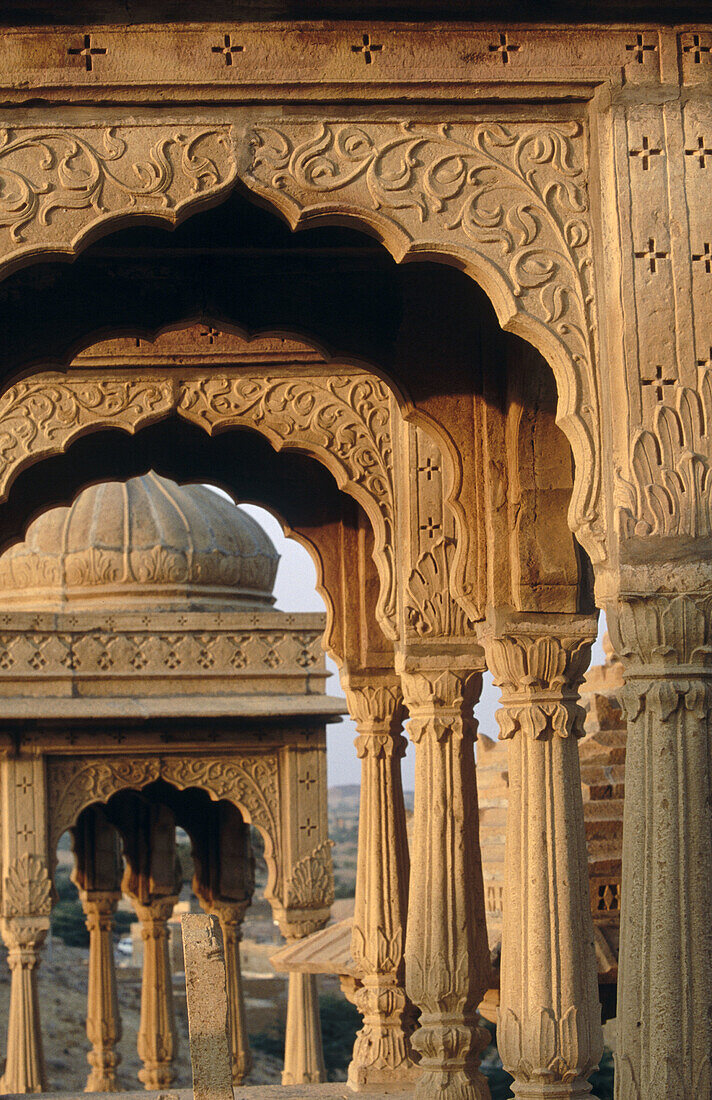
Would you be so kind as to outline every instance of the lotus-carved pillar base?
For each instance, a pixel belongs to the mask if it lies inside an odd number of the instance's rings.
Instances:
[[[420,1100],[490,1100],[489,1085],[479,1069],[480,1053],[490,1039],[487,1031],[479,1026],[476,1010],[488,985],[490,972],[479,844],[472,708],[481,688],[481,675],[449,668],[407,671],[401,676],[406,706],[410,712],[409,733],[416,746],[415,813],[406,954],[406,989],[414,1004],[421,1010],[420,1027],[413,1035],[413,1045],[420,1055],[420,1071],[414,1095]]]
[[[357,725],[356,749],[361,760],[361,783],[356,894],[352,954],[361,984],[353,1000],[363,1017],[363,1026],[357,1036],[348,1075],[349,1085],[356,1091],[365,1091],[382,1086],[410,1088],[418,1072],[410,1038],[414,1028],[414,1010],[406,995],[404,985],[404,955],[409,869],[409,858],[400,764],[406,747],[401,731],[404,711],[399,680],[392,672],[371,676],[368,682],[357,683],[354,677],[343,677],[349,710]]]
[[[118,1090],[116,1070],[121,1058],[115,1047],[121,1036],[121,1025],[118,1002],[112,938],[113,916],[121,896],[118,892],[81,892],[80,896],[90,937],[87,1018],[87,1034],[93,1048],[87,1056],[91,1070],[87,1079],[86,1092],[112,1092]]]
[[[682,595],[658,592],[652,596],[627,596],[606,609],[613,645],[623,663],[626,682],[622,699],[628,719],[624,821],[622,902],[615,1096],[619,1100],[658,1100],[712,1096],[712,805],[710,717],[712,702],[712,593],[694,591],[695,578],[681,578]]]
[[[34,920],[7,919],[2,922],[2,937],[9,950],[8,961],[11,972],[11,983],[7,1038],[7,1055],[4,1073],[0,1082],[0,1092],[5,1093],[32,1093],[47,1092],[48,1086],[41,1033],[37,979],[37,970],[40,960],[40,950],[49,928],[49,919]]]
[[[602,1044],[577,737],[583,731],[577,691],[589,662],[597,622],[589,617],[553,615],[511,624],[484,639],[488,665],[503,696],[498,716],[502,738],[510,738],[509,772],[498,1046],[504,1067],[514,1076],[514,1096],[528,1100],[589,1097],[591,1089],[587,1079],[601,1057]]]
[[[173,1060],[177,1051],[177,1036],[174,1017],[172,979],[169,956],[167,923],[178,897],[169,896],[145,905],[134,902],[134,906],[141,925],[144,955],[143,962],[140,1023],[138,1035],[138,1052],[144,1064],[138,1075],[147,1090],[159,1090],[170,1086],[174,1079]]]

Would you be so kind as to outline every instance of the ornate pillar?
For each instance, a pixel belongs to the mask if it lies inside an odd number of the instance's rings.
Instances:
[[[140,1022],[138,1036],[138,1053],[144,1064],[138,1075],[147,1090],[158,1090],[170,1086],[174,1079],[173,1062],[179,1044],[175,1025],[167,924],[179,895],[182,881],[175,849],[175,819],[167,806],[150,804],[141,797],[130,794],[112,813],[123,836],[126,861],[122,890],[131,897],[140,924],[143,943],[143,961]]]
[[[290,972],[289,980],[286,1027],[284,1069],[282,1075],[282,1085],[315,1084],[326,1081],[326,1072],[324,1062],[316,974]]]
[[[479,1055],[489,1040],[488,1032],[478,1024],[477,1008],[489,983],[490,969],[478,834],[478,817],[472,709],[481,689],[481,673],[457,668],[457,656],[448,656],[448,668],[426,666],[424,659],[417,671],[404,671],[401,677],[405,702],[410,714],[409,733],[416,746],[415,811],[406,949],[406,990],[421,1012],[420,1027],[412,1038],[421,1060],[415,1095],[420,1100],[490,1100],[489,1084],[479,1070]]]
[[[168,946],[167,922],[178,898],[177,894],[142,905],[134,899],[134,907],[140,922],[143,945],[143,961],[140,1020],[138,1036],[138,1053],[144,1064],[138,1075],[147,1090],[159,1090],[170,1086],[174,1079],[173,1060],[177,1051],[177,1038],[174,1015],[172,979]]]
[[[211,910],[219,919],[223,935],[228,999],[230,1010],[230,1053],[233,1085],[243,1085],[252,1068],[253,1060],[250,1052],[240,954],[240,944],[242,937],[242,927],[248,902],[241,905],[218,902],[213,905]]]
[[[355,1091],[379,1085],[410,1087],[418,1072],[411,1045],[414,1022],[414,1010],[406,995],[404,957],[409,869],[409,857],[400,765],[406,747],[401,731],[405,711],[398,677],[393,672],[369,677],[342,676],[349,711],[357,726],[356,750],[362,762],[355,911],[351,953],[358,969],[359,986],[353,999],[365,1022],[357,1036],[349,1071],[349,1083]]]
[[[11,971],[11,982],[5,1069],[0,1084],[0,1091],[4,1093],[45,1092],[48,1086],[41,1033],[37,978],[41,947],[49,930],[52,901],[52,889],[47,860],[47,827],[43,760],[39,757],[28,758],[20,756],[3,760],[1,768],[2,791],[0,800],[3,877],[2,900],[2,937],[9,951],[8,960]]]
[[[87,1018],[87,1035],[93,1047],[87,1056],[91,1069],[87,1079],[86,1092],[118,1092],[116,1069],[120,1061],[120,1055],[115,1048],[121,1036],[121,1025],[117,993],[112,935],[114,914],[121,897],[120,893],[102,893],[94,891],[79,893],[90,937]]]
[[[121,896],[121,876],[122,864],[117,833],[100,806],[91,806],[81,814],[73,831],[75,867],[72,877],[78,888],[90,937],[87,1018],[87,1035],[93,1047],[87,1057],[90,1068],[85,1092],[118,1091],[116,1069],[121,1060],[115,1046],[121,1037],[121,1023],[118,1002],[112,936],[113,916]]]
[[[618,1039],[616,1059],[616,1100],[658,1100],[712,1096],[712,910],[709,903],[712,880],[712,792],[710,728],[712,665],[712,596],[708,585],[696,592],[699,576],[680,576],[680,592],[658,592],[654,595],[626,595],[607,608],[609,628],[616,652],[623,663],[626,683],[621,695],[628,721],[624,822],[620,966],[618,988]]]
[[[585,616],[547,615],[508,624],[485,638],[486,661],[503,695],[498,717],[502,738],[510,739],[504,901],[498,1044],[504,1067],[514,1076],[513,1092],[524,1100],[587,1097],[592,1089],[587,1079],[603,1053],[577,738],[583,734],[583,713],[578,705],[578,689],[589,663],[597,621]]]

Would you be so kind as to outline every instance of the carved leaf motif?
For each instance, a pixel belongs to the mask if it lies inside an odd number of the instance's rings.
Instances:
[[[35,855],[26,854],[15,859],[10,865],[4,881],[3,892],[4,912],[7,917],[26,916],[48,916],[51,911],[51,882],[45,860]]]
[[[422,637],[450,637],[472,633],[473,625],[468,619],[464,611],[451,596],[449,589],[450,573],[455,552],[455,543],[453,539],[444,538],[437,541],[430,550],[421,555],[408,580],[406,595],[406,614],[409,625]]]
[[[707,368],[700,376],[699,392],[677,384],[674,389],[674,405],[658,404],[655,409],[652,428],[637,430],[631,442],[629,482],[620,473],[617,494],[619,524],[622,534],[652,537],[683,535],[695,538],[707,538],[712,534],[712,371]]]
[[[333,903],[334,897],[333,870],[331,850],[334,843],[330,840],[325,840],[308,855],[303,857],[295,863],[292,869],[288,887],[289,906],[296,908],[328,908]]]

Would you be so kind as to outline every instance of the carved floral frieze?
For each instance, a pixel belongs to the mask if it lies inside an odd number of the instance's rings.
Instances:
[[[102,222],[117,222],[123,215],[151,213],[175,224],[191,205],[199,206],[229,186],[236,177],[236,157],[229,125],[210,126],[135,122],[121,125],[7,127],[0,130],[0,235],[8,234],[2,251],[14,253],[15,258],[43,251],[73,252],[88,228]]]

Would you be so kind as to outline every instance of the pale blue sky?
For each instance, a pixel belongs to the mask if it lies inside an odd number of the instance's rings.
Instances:
[[[285,537],[277,520],[267,510],[251,505],[241,505],[267,532],[281,556],[274,590],[277,608],[286,611],[324,611],[324,605],[315,588],[316,580],[315,568],[306,550],[295,541]],[[352,722],[345,718],[342,723],[328,728],[328,781],[330,786],[360,783],[360,764],[353,745],[355,730]],[[481,732],[493,737],[497,735],[496,711],[500,692],[494,687],[490,675],[486,674],[482,695],[475,712]],[[404,789],[414,789],[414,750],[409,741],[403,768]],[[605,627],[602,614],[599,635],[592,655],[593,663],[601,663],[604,659],[601,641]],[[335,666],[329,661],[332,675],[327,685],[328,694],[342,695]]]

